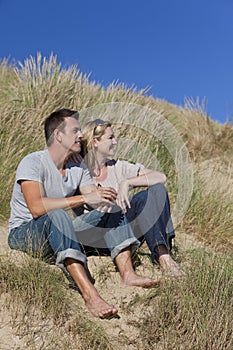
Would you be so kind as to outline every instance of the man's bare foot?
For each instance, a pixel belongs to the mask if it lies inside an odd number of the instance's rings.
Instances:
[[[87,300],[85,300],[86,305],[89,311],[95,316],[101,318],[107,318],[116,314],[117,314],[118,311],[114,306],[107,303],[98,295],[96,295],[96,296]]]
[[[114,306],[107,303],[102,299],[97,291],[88,277],[86,270],[83,264],[71,258],[66,258],[66,267],[71,276],[74,280],[83,298],[88,309],[94,316],[102,318],[106,318],[117,314],[118,310]]]
[[[159,283],[160,282],[159,279],[151,279],[151,278],[138,275],[135,273],[125,273],[123,277],[122,275],[122,280],[125,285],[132,286],[136,286],[140,287],[149,288]]]
[[[162,254],[164,255],[160,255],[158,259],[162,271],[165,275],[178,277],[185,276],[185,273],[179,266],[172,258],[170,255],[171,254]]]

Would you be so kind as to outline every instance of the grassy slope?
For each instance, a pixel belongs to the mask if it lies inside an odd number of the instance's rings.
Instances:
[[[227,305],[232,303],[232,266],[226,257],[233,252],[232,225],[232,206],[233,128],[229,125],[221,125],[210,120],[201,106],[188,100],[184,109],[160,100],[145,96],[145,91],[137,92],[122,85],[112,85],[105,89],[101,86],[88,80],[75,66],[62,71],[54,56],[47,60],[39,55],[35,58],[30,58],[18,67],[11,67],[6,60],[0,64],[0,103],[1,121],[0,144],[1,180],[0,187],[1,207],[0,220],[5,223],[9,215],[9,203],[17,164],[24,155],[39,148],[44,149],[43,126],[43,119],[55,109],[64,107],[82,110],[82,121],[98,113],[107,120],[114,114],[116,126],[119,136],[136,141],[139,146],[135,152],[135,144],[127,149],[127,153],[134,161],[139,156],[146,164],[150,164],[151,153],[156,156],[162,169],[168,176],[168,188],[172,203],[176,201],[178,187],[176,166],[173,159],[163,144],[153,137],[158,131],[165,134],[162,140],[166,140],[165,126],[155,122],[157,114],[161,115],[175,126],[187,146],[194,170],[194,189],[191,201],[185,216],[177,229],[178,235],[183,231],[207,244],[225,256],[220,262],[218,257],[211,258],[202,252],[192,255],[191,251],[181,251],[181,262],[191,271],[187,280],[179,283],[169,281],[156,292],[136,295],[131,292],[131,299],[120,306],[124,315],[134,314],[135,310],[140,309],[142,314],[131,320],[127,318],[126,327],[139,330],[136,343],[131,345],[132,350],[143,343],[145,348],[157,346],[163,349],[181,349],[184,342],[183,349],[229,349],[232,344],[232,333],[228,325],[233,321]],[[39,317],[42,321],[46,316],[46,307],[41,301],[42,286],[36,284],[38,279],[43,282],[43,269],[40,264],[38,269],[23,274],[14,267],[7,271],[1,261],[1,294],[18,302],[17,296],[12,291],[17,290],[21,300],[33,300],[24,311],[24,317],[31,317],[34,309],[39,308]],[[72,315],[67,315],[65,311],[66,301],[61,303],[61,319],[72,319],[70,326],[66,325],[71,333],[66,329],[67,348],[72,349],[72,334],[82,337],[76,329],[82,329],[84,348],[111,348],[103,329],[99,329],[97,324],[85,318],[83,324]],[[53,286],[64,285],[59,279],[54,278],[52,274],[48,281],[46,298],[53,300],[57,304]],[[56,320],[56,310],[52,310],[51,328],[54,332],[51,349],[56,348],[53,316]],[[222,334],[219,345],[207,334],[211,333],[217,337]],[[31,329],[28,323],[22,328],[24,333]],[[219,321],[214,329],[212,321],[218,317]],[[84,342],[89,333],[90,343]],[[220,283],[225,287],[221,291],[218,287]],[[206,301],[200,308],[200,300]],[[126,341],[129,350],[131,340]],[[220,297],[223,303],[219,310]],[[214,302],[216,306],[214,311],[211,306]],[[25,294],[25,285],[29,286]],[[124,122],[123,128],[119,122]],[[91,111],[86,115],[85,110]],[[104,289],[104,284],[99,286]],[[136,123],[137,127],[131,127]],[[189,266],[195,266],[194,270]]]

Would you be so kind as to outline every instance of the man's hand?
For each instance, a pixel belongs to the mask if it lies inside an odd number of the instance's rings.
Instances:
[[[106,212],[110,212],[112,208],[112,207],[115,203],[117,196],[117,192],[112,188],[106,188],[98,186],[98,188],[94,191],[93,191],[86,193],[82,193],[85,203],[89,205],[97,210]]]

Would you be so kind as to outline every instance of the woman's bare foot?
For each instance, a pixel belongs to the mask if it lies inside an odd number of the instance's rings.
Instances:
[[[140,287],[149,288],[159,283],[160,282],[159,279],[151,279],[151,278],[138,275],[135,273],[124,273],[123,277],[122,275],[122,280],[125,285],[132,286],[136,286]]]
[[[116,314],[117,314],[118,311],[114,306],[107,303],[98,295],[97,295],[93,297],[88,299],[89,300],[85,300],[85,303],[89,311],[96,317],[103,318],[107,318]]]
[[[159,256],[158,260],[162,271],[165,275],[178,277],[185,276],[185,272],[180,268],[178,264],[174,261],[170,255],[171,254],[163,254]]]
[[[149,288],[159,283],[159,279],[152,279],[148,277],[141,276],[136,274],[134,270],[131,258],[131,252],[129,247],[119,253],[115,259],[115,262],[118,268],[122,281],[125,285],[132,286],[137,286],[147,288]]]

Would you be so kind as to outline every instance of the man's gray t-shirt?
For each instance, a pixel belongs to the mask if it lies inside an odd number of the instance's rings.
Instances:
[[[33,218],[26,204],[23,194],[22,194],[20,182],[23,180],[29,180],[39,182],[43,185],[45,197],[58,198],[70,197],[75,193],[77,189],[94,183],[88,170],[84,164],[77,164],[70,160],[66,164],[66,176],[64,177],[58,170],[50,156],[48,150],[44,150],[32,153],[23,158],[18,167],[10,205],[11,205],[11,213],[9,223],[9,231],[19,226],[24,222],[28,222]]]

